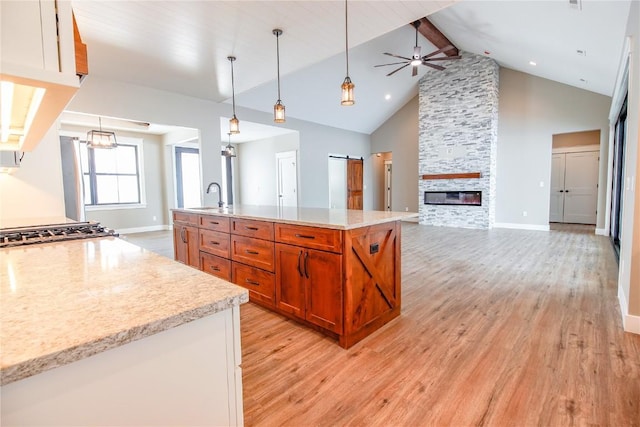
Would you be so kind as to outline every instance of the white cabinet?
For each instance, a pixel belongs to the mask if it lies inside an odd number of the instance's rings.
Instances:
[[[76,70],[73,19],[71,2],[63,0],[1,0],[0,5],[0,80],[33,88],[45,89],[44,95],[26,136],[20,143],[14,141],[0,142],[0,149],[31,151],[42,138],[79,88],[79,81]],[[24,111],[29,108],[31,99],[18,99],[19,91],[14,91],[14,108],[18,111]]]

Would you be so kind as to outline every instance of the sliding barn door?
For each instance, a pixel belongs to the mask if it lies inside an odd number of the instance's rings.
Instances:
[[[347,208],[361,210],[363,209],[363,160],[351,159],[347,159]]]

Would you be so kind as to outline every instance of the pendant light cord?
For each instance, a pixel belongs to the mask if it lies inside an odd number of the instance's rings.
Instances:
[[[233,64],[234,60],[230,60],[231,64],[231,69],[232,89],[232,95],[233,113],[234,118],[236,114],[235,105],[235,98],[234,79],[234,69]]]
[[[348,8],[347,4],[348,0],[345,0],[345,44],[346,66],[346,76],[348,79],[349,75],[349,67],[348,46]]]
[[[280,33],[276,33],[277,47],[277,72],[278,92],[278,99],[279,103],[281,99],[280,90],[280,77],[279,58],[279,39]]]

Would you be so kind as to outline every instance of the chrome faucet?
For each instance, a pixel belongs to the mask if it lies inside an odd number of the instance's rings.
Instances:
[[[217,187],[218,197],[219,198],[218,205],[219,207],[223,207],[224,206],[224,202],[222,201],[221,186],[216,182],[211,182],[208,186],[206,192],[207,194],[210,193],[211,189],[211,187],[215,185]]]

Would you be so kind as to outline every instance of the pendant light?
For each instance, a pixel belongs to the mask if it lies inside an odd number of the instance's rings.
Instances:
[[[228,145],[222,150],[221,155],[224,157],[236,157],[236,152],[235,147],[231,145],[231,132],[229,132],[228,135]]]
[[[235,90],[234,83],[233,62],[236,60],[236,56],[228,56],[227,58],[231,64],[231,72],[232,92],[232,96],[233,116],[229,122],[229,133],[234,134],[240,133],[239,126],[239,121],[236,116],[235,105]]]
[[[115,132],[109,131],[103,131],[101,127],[101,117],[99,117],[99,130],[92,130],[87,133],[87,147],[95,149],[100,148],[109,149],[117,147]]]
[[[283,34],[283,31],[280,29],[275,29],[271,32],[276,36],[277,50],[277,80],[278,96],[276,104],[274,106],[274,123],[285,123],[285,106],[281,103],[280,88],[280,80],[279,57],[279,36]]]
[[[347,0],[345,0],[345,44],[346,66],[346,76],[343,82],[341,87],[342,91],[341,101],[341,105],[346,106],[350,106],[355,104],[354,96],[354,88],[355,86],[352,82],[349,76],[349,69],[348,46],[348,11]]]

